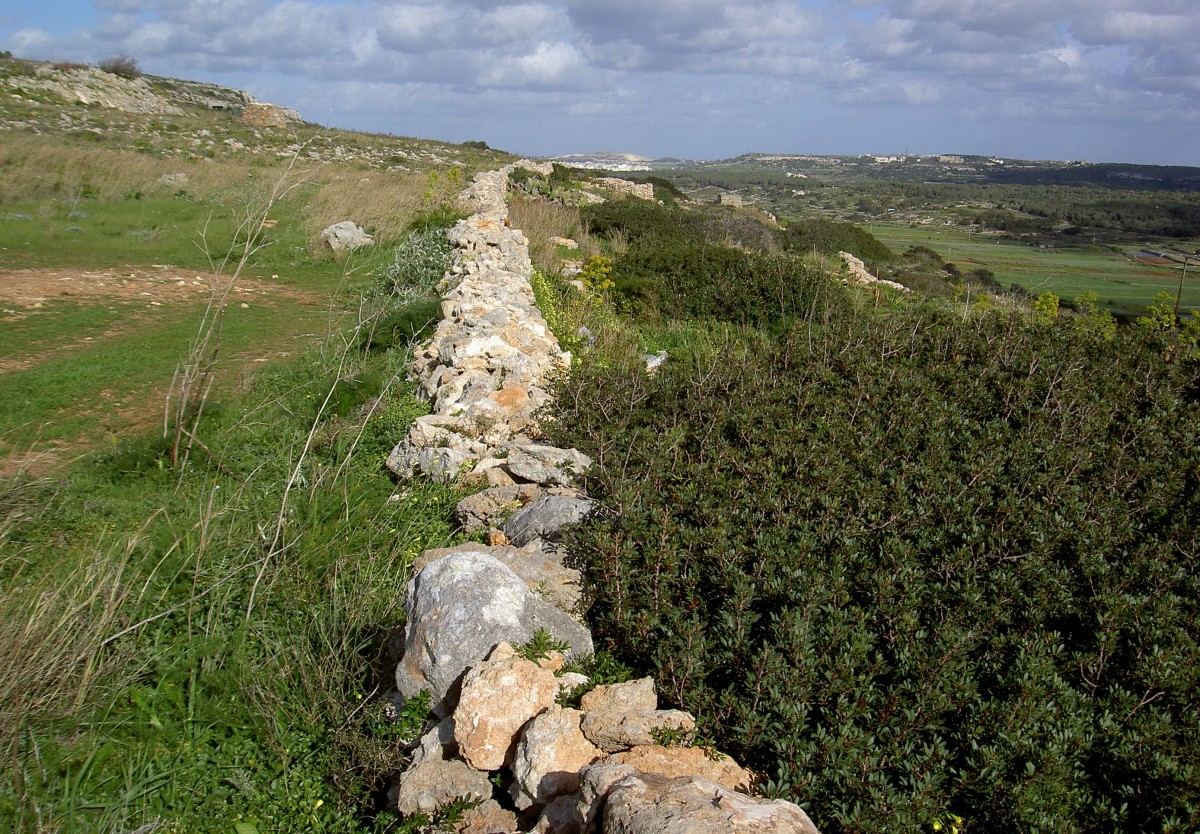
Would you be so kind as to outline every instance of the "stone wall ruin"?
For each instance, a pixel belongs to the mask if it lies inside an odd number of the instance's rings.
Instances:
[[[592,653],[591,634],[579,621],[582,576],[564,565],[558,531],[587,514],[593,503],[577,488],[576,477],[592,463],[580,452],[540,444],[534,414],[548,399],[546,376],[570,363],[533,301],[528,243],[520,231],[509,227],[505,199],[510,166],[478,175],[464,194],[478,210],[449,231],[457,253],[443,284],[442,319],[429,346],[416,352],[412,371],[435,413],[419,418],[388,458],[388,467],[402,479],[420,473],[439,480],[462,480],[484,488],[458,504],[459,521],[468,531],[485,533],[489,542],[426,552],[416,562],[408,587],[404,651],[396,672],[397,691],[406,699],[428,690],[437,720],[420,739],[391,796],[401,814],[430,813],[456,799],[474,797],[484,801],[466,811],[456,830],[473,834],[526,831],[548,834],[735,831],[816,834],[817,829],[798,805],[752,796],[753,775],[725,756],[698,748],[657,743],[693,731],[695,718],[680,710],[660,710],[653,679],[596,687],[581,698],[578,710],[558,705],[559,696],[588,681],[578,673],[561,673],[566,662]],[[530,641],[540,629],[568,648],[530,661],[512,647]],[[549,167],[523,160],[518,166],[549,173]],[[498,802],[492,791],[496,781],[508,787]]]

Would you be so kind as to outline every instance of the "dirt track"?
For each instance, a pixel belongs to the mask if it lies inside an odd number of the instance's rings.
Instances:
[[[41,308],[62,303],[89,304],[118,304],[135,313],[105,330],[42,349],[29,345],[33,350],[14,356],[0,357],[0,374],[19,371],[133,329],[144,323],[154,311],[180,305],[204,304],[225,291],[230,277],[164,265],[107,269],[57,268],[0,270],[0,325],[38,313]],[[53,441],[38,449],[0,450],[0,477],[10,476],[19,471],[44,472],[64,463],[94,445],[95,438],[79,438],[73,441]],[[235,306],[270,304],[278,298],[318,306],[328,303],[327,296],[248,277],[239,277],[230,289],[228,303]],[[112,402],[108,392],[98,392],[95,402],[80,407],[120,420],[123,424],[146,427],[161,420],[164,390],[156,390],[142,402],[122,405]],[[264,356],[246,362],[265,362]]]
[[[229,277],[164,265],[149,266],[96,270],[49,268],[0,271],[0,303],[5,317],[20,316],[53,300],[93,301],[97,303],[112,299],[136,300],[143,299],[148,303],[202,299],[225,287]],[[286,297],[296,300],[313,301],[317,295],[248,277],[239,277],[232,289],[232,297],[239,300],[254,296]]]

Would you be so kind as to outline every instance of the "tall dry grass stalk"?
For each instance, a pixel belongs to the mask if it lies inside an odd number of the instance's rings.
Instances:
[[[544,272],[555,272],[561,267],[555,245],[549,242],[549,238],[556,236],[572,239],[579,243],[578,257],[586,258],[599,253],[599,247],[585,228],[578,208],[574,206],[566,206],[546,200],[514,197],[509,206],[510,225],[521,230],[530,242],[531,258],[535,267]]]
[[[0,203],[30,202],[50,198],[74,198],[85,192],[101,199],[118,199],[131,192],[140,192],[148,196],[169,196],[179,190],[180,186],[161,183],[160,179],[164,174],[183,173],[188,177],[187,192],[202,198],[245,185],[249,180],[271,176],[287,167],[287,160],[255,165],[237,160],[225,160],[218,164],[203,160],[168,159],[137,152],[100,147],[84,147],[53,136],[28,136],[8,135],[0,146],[0,168],[5,174],[0,180]]]
[[[0,496],[5,515],[0,520],[0,574],[6,578],[0,596],[0,658],[4,659],[0,666],[0,763],[7,765],[18,756],[25,735],[54,721],[68,720],[95,701],[99,692],[117,680],[125,660],[118,651],[104,651],[105,637],[117,628],[136,600],[136,593],[125,580],[131,557],[141,541],[140,531],[123,542],[96,545],[92,558],[58,575],[45,565],[34,563],[9,539],[13,526],[26,520],[25,511],[11,494]],[[27,486],[18,479],[3,482],[0,491],[7,493]]]
[[[349,219],[373,234],[378,242],[398,239],[422,210],[427,178],[421,174],[379,171],[348,171],[328,165],[310,175],[310,181],[319,186],[308,201],[304,211],[304,229],[309,238],[314,239],[325,228],[334,223]]]

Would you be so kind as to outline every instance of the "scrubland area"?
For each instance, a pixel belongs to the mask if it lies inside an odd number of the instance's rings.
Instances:
[[[538,305],[575,361],[544,424],[551,439],[595,459],[584,485],[601,507],[567,535],[574,559],[590,576],[588,619],[606,680],[653,673],[665,702],[697,714],[699,734],[673,742],[719,746],[759,773],[759,790],[803,804],[822,831],[1195,831],[1200,824],[1200,578],[1200,329],[1160,297],[1119,325],[1102,301],[1060,285],[1014,294],[998,273],[925,241],[812,216],[779,217],[688,203],[670,183],[656,181],[657,204],[630,198],[585,206],[578,196],[583,173],[564,171],[523,179],[511,198],[511,222],[531,237]],[[474,148],[303,128],[293,137],[260,137],[264,147],[363,147],[357,160],[219,151],[189,159],[163,138],[136,150],[88,136],[6,133],[0,151],[0,304],[0,658],[0,827],[19,832],[412,832],[452,823],[453,813],[401,820],[387,809],[387,792],[428,712],[388,701],[411,561],[425,549],[462,540],[453,518],[458,485],[389,479],[382,459],[426,406],[405,379],[412,350],[435,321],[457,191],[474,170],[496,167],[509,157]],[[337,257],[317,245],[321,228],[348,216],[375,236],[375,246]],[[846,283],[843,249],[916,292]],[[227,122],[208,114],[187,129],[219,132]],[[403,146],[405,171],[377,163]],[[643,357],[663,352],[667,361],[650,373]]]

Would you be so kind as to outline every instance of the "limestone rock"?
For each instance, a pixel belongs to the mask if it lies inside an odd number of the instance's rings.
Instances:
[[[582,574],[576,569],[564,566],[564,554],[560,548],[550,544],[536,542],[519,548],[507,544],[507,536],[499,531],[490,531],[488,537],[498,539],[498,543],[485,546],[475,543],[469,543],[449,548],[432,549],[424,552],[414,560],[413,569],[417,572],[427,564],[445,556],[470,552],[483,553],[496,559],[518,575],[535,595],[565,612],[573,612],[578,608],[582,597]]]
[[[493,799],[489,799],[481,804],[463,812],[461,820],[455,827],[456,834],[512,834],[517,831],[518,826],[515,814],[504,808]]]
[[[752,783],[752,775],[728,757],[714,758],[703,748],[675,747],[666,747],[658,745],[646,745],[633,748],[629,751],[612,755],[608,760],[613,763],[629,765],[644,773],[652,773],[670,777],[699,776],[720,784],[732,790],[750,791]]]
[[[590,680],[587,676],[577,672],[568,672],[561,675],[557,676],[558,684],[558,693],[557,698],[566,697],[579,687],[587,684]]]
[[[545,485],[570,485],[592,465],[591,459],[574,449],[560,449],[555,447],[535,444],[513,446],[509,451],[507,466],[510,473],[518,479]]]
[[[455,739],[458,743],[460,756],[473,766],[482,770],[494,771],[513,761],[516,750],[518,734],[526,723],[553,704],[558,684],[552,673],[521,657],[510,657],[483,663],[468,672],[463,681],[462,692],[455,714]]]
[[[609,791],[603,814],[602,834],[710,834],[715,831],[733,834],[819,834],[818,830],[800,806],[781,800],[766,800],[735,793],[724,786],[698,776],[672,778],[649,773],[624,778]]]
[[[603,712],[620,713],[657,710],[658,706],[654,678],[646,677],[621,683],[609,685],[599,685],[582,697],[580,708],[586,712]]]
[[[333,224],[322,231],[321,236],[322,241],[336,254],[346,251],[351,251],[361,247],[374,244],[374,240],[352,221],[347,220]]]
[[[456,507],[456,517],[464,532],[470,534],[481,531],[493,526],[536,499],[542,490],[534,483],[490,488],[466,497],[460,501]]]
[[[553,705],[531,721],[522,734],[517,747],[512,769],[514,780],[511,790],[516,807],[523,810],[536,805],[547,805],[557,797],[575,792],[579,787],[579,771],[603,756],[603,752],[586,739],[580,728],[582,712]]]
[[[653,745],[655,730],[672,730],[689,732],[695,729],[695,720],[689,713],[677,710],[643,711],[621,713],[603,712],[589,712],[585,714],[581,727],[586,737],[600,748],[610,753],[620,752],[639,746]]]
[[[401,774],[396,801],[397,810],[402,814],[429,813],[457,799],[473,797],[483,798],[491,796],[491,784],[486,773],[473,769],[461,761],[447,761],[429,759]]]
[[[577,802],[577,808],[584,821],[584,831],[593,831],[609,793],[614,786],[630,776],[636,776],[639,772],[631,766],[601,761],[586,768],[581,772],[580,785]]]
[[[421,737],[413,751],[409,767],[413,767],[429,760],[447,761],[458,755],[458,745],[454,738],[454,721],[453,716],[448,716],[427,732]]]
[[[482,548],[452,554],[425,565],[408,583],[406,600],[408,616],[403,655],[396,672],[397,689],[408,698],[427,688],[431,694],[434,713],[441,718],[450,713],[457,698],[457,685],[466,669],[483,659],[498,642],[527,643],[538,629],[545,628],[555,639],[569,643],[572,657],[587,656],[593,650],[589,631],[569,616],[531,593],[525,582]]]
[[[563,795],[553,800],[550,804],[546,806],[530,834],[581,834],[583,827],[583,820],[576,797],[572,795]]]
[[[565,495],[543,494],[528,505],[515,512],[504,526],[505,534],[514,545],[523,546],[536,539],[557,540],[563,527],[581,520],[590,512],[594,505],[593,500],[576,495]]]

